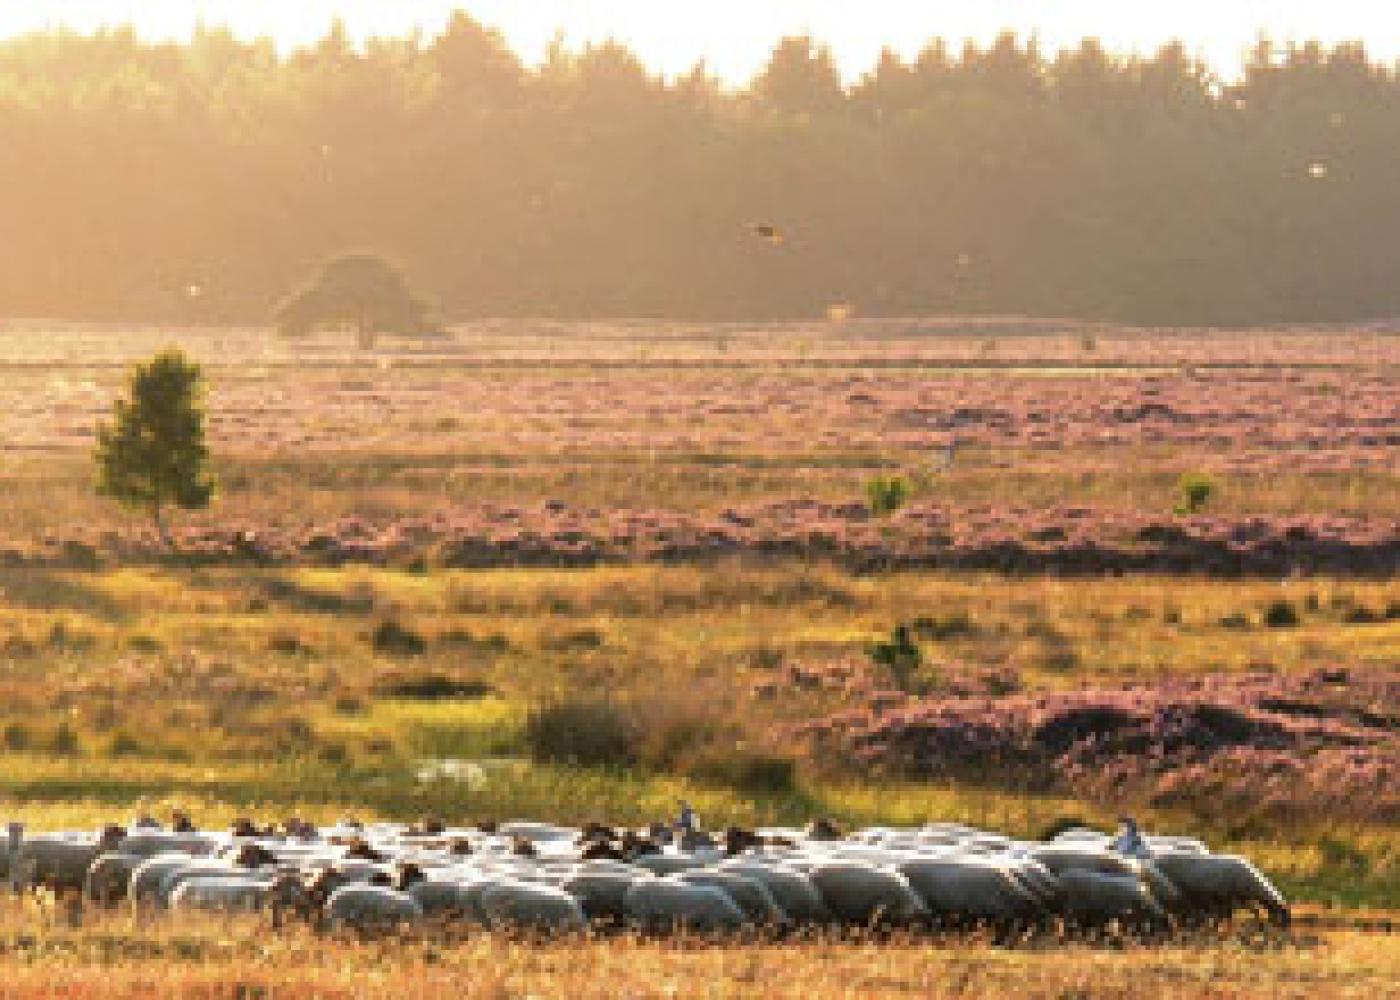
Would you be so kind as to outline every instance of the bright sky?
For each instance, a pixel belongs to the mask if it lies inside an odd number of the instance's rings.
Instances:
[[[1051,52],[1092,34],[1113,50],[1149,53],[1176,36],[1228,77],[1237,71],[1244,51],[1262,31],[1278,42],[1316,38],[1328,42],[1364,39],[1374,58],[1400,59],[1400,5],[1392,0],[951,0],[451,0],[0,0],[0,36],[62,25],[85,32],[108,24],[133,23],[144,37],[181,37],[199,23],[228,26],[242,37],[271,36],[285,49],[320,38],[334,17],[343,17],[352,35],[404,34],[418,27],[429,37],[441,29],[452,7],[463,7],[485,24],[498,28],[529,63],[537,61],[556,31],[572,46],[611,37],[625,43],[656,69],[669,74],[685,71],[701,58],[728,83],[745,83],[763,63],[775,40],[787,34],[808,33],[833,47],[847,76],[854,79],[871,66],[884,45],[912,57],[930,36],[988,41],[1004,28],[1038,36],[1044,49]]]

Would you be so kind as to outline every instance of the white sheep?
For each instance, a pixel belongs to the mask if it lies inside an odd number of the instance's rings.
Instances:
[[[629,918],[648,930],[670,930],[679,926],[698,931],[720,931],[735,930],[745,925],[744,913],[730,897],[720,889],[710,886],[690,885],[671,878],[638,880],[625,895],[625,908]]]
[[[886,921],[906,922],[929,916],[928,909],[906,880],[897,873],[867,864],[848,862],[831,862],[815,865],[808,874],[827,906],[837,918],[848,923],[867,924]]]
[[[266,905],[273,882],[266,878],[251,878],[236,876],[211,876],[189,879],[180,883],[170,894],[169,907],[172,912],[197,911],[215,913],[258,912]]]
[[[692,885],[709,885],[724,891],[744,913],[748,921],[759,926],[782,926],[788,923],[788,917],[762,882],[731,870],[699,869],[681,873],[673,877]]]
[[[734,872],[759,882],[765,886],[776,903],[792,920],[804,923],[825,923],[833,917],[813,882],[803,873],[779,864],[765,863],[745,858],[723,863],[721,870]]]
[[[479,907],[479,901],[473,898],[466,885],[460,882],[430,879],[416,882],[407,888],[406,892],[421,908],[427,918],[459,918],[475,923],[483,923],[485,918]]]
[[[1036,918],[1046,913],[1046,906],[1021,883],[1007,867],[972,856],[950,856],[942,858],[916,858],[899,864],[896,869],[909,883],[932,913],[949,917],[1006,922]]]
[[[136,855],[124,852],[107,852],[94,859],[85,876],[83,893],[86,900],[100,905],[113,906],[127,897],[133,872],[145,859]]]
[[[1284,928],[1292,922],[1289,908],[1281,893],[1254,865],[1244,858],[1232,855],[1202,855],[1189,850],[1179,852],[1167,851],[1154,854],[1153,865],[1181,892],[1181,909],[1198,912],[1214,910],[1228,912],[1239,906],[1259,905],[1265,909],[1273,923]]]
[[[424,915],[422,907],[408,894],[388,887],[358,883],[343,886],[331,894],[323,907],[328,924],[334,929],[347,928],[358,930],[379,930],[420,922]]]
[[[41,834],[23,839],[12,856],[9,875],[15,888],[43,885],[59,891],[82,889],[88,869],[99,855],[116,849],[124,835],[120,828],[110,828],[98,836],[81,833]]]
[[[1156,921],[1165,921],[1166,914],[1145,884],[1135,875],[1113,874],[1072,867],[1060,872],[1058,877],[1062,890],[1061,904],[1064,915],[1080,923],[1096,925],[1116,920],[1150,919]]]
[[[560,883],[560,887],[578,900],[583,911],[589,919],[620,920],[626,917],[626,898],[628,890],[639,880],[654,878],[648,872],[636,870],[625,872],[592,868],[583,868],[568,876]]]
[[[581,931],[586,923],[583,911],[578,900],[564,890],[543,884],[509,881],[496,883],[481,893],[481,908],[490,927],[515,926],[556,931]]]

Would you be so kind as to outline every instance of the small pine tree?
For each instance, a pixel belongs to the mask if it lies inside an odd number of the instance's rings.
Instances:
[[[97,491],[128,508],[148,513],[167,548],[174,545],[163,515],[170,505],[185,509],[206,508],[214,493],[214,481],[207,467],[209,456],[205,441],[202,401],[203,379],[201,369],[176,349],[169,349],[133,371],[129,382],[129,398],[119,398],[114,404],[112,424],[100,424],[94,457],[97,467]]]
[[[1193,515],[1201,512],[1215,493],[1215,484],[1207,475],[1199,473],[1186,473],[1178,481],[1178,501],[1174,511],[1179,515]]]
[[[900,476],[891,476],[889,477],[875,477],[866,483],[866,491],[868,504],[872,512],[878,516],[886,516],[893,513],[903,507],[909,496],[909,484]]]

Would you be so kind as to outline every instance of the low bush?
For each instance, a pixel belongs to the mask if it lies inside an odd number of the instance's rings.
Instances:
[[[376,687],[376,693],[384,697],[423,701],[458,699],[475,699],[484,697],[493,691],[491,684],[475,679],[454,679],[438,672],[387,678]]]
[[[867,501],[872,513],[878,516],[888,516],[904,506],[908,499],[910,491],[908,483],[900,476],[880,476],[869,480],[866,484]]]
[[[427,651],[427,643],[422,636],[393,620],[389,619],[382,622],[375,628],[371,636],[371,644],[376,653],[395,656],[421,656]]]
[[[793,760],[762,751],[736,747],[729,749],[712,746],[702,750],[683,769],[683,773],[698,780],[726,786],[750,794],[777,794],[791,791],[796,783],[796,769]]]
[[[1300,624],[1301,619],[1296,609],[1290,601],[1280,599],[1271,603],[1264,612],[1263,621],[1268,627],[1277,628],[1294,627]]]
[[[618,706],[606,700],[569,698],[554,701],[538,707],[529,713],[524,728],[524,741],[532,758],[538,761],[563,763],[587,766],[622,767],[631,765],[635,759],[635,730],[632,722]]]
[[[1178,500],[1174,511],[1180,515],[1192,515],[1200,513],[1206,506],[1216,491],[1215,483],[1210,477],[1200,473],[1187,473],[1180,478],[1177,486]]]

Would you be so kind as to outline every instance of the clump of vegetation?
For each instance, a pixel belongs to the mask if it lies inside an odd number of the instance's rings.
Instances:
[[[907,501],[910,493],[909,484],[902,476],[877,476],[866,483],[867,502],[873,514],[880,516],[888,516],[903,507]]]
[[[869,656],[874,663],[888,670],[895,685],[899,690],[908,691],[911,687],[914,676],[922,661],[921,649],[914,641],[909,627],[902,623],[895,626],[888,640],[875,643],[869,648]]]
[[[922,638],[939,641],[974,635],[977,631],[977,626],[966,612],[959,611],[941,617],[933,616],[920,616],[912,621],[911,626],[914,633]]]
[[[314,281],[291,295],[277,307],[276,318],[280,332],[285,336],[302,336],[322,328],[353,327],[359,348],[372,350],[378,333],[391,333],[420,337],[436,335],[441,331],[429,320],[426,302],[411,292],[400,270],[384,258],[373,254],[353,253],[335,257],[326,263]]]
[[[1174,511],[1179,515],[1194,515],[1202,512],[1216,492],[1216,485],[1210,477],[1202,473],[1187,473],[1180,478],[1177,485],[1178,499]]]
[[[526,720],[524,731],[525,744],[534,760],[586,766],[624,767],[634,763],[635,729],[625,712],[611,701],[589,698],[566,698],[547,703],[532,710]]]
[[[1263,621],[1266,626],[1276,628],[1297,627],[1301,620],[1298,612],[1292,603],[1283,599],[1278,599],[1269,604],[1263,615]]]
[[[457,699],[479,699],[493,692],[491,685],[479,680],[458,680],[439,673],[427,673],[391,678],[379,685],[376,690],[385,697],[427,701]]]
[[[137,367],[129,379],[128,396],[115,401],[112,423],[99,425],[95,455],[98,492],[131,509],[148,513],[167,548],[174,544],[164,520],[164,511],[171,505],[189,510],[207,507],[214,493],[214,480],[208,468],[209,454],[205,443],[202,374],[199,366],[188,361],[180,351],[172,349]]]
[[[725,748],[712,746],[702,749],[683,769],[687,775],[700,780],[722,785],[750,794],[780,794],[792,790],[796,783],[796,766],[792,759],[740,746]]]
[[[420,656],[427,652],[427,642],[422,636],[392,619],[388,619],[377,625],[371,635],[371,644],[376,653],[394,656]]]

